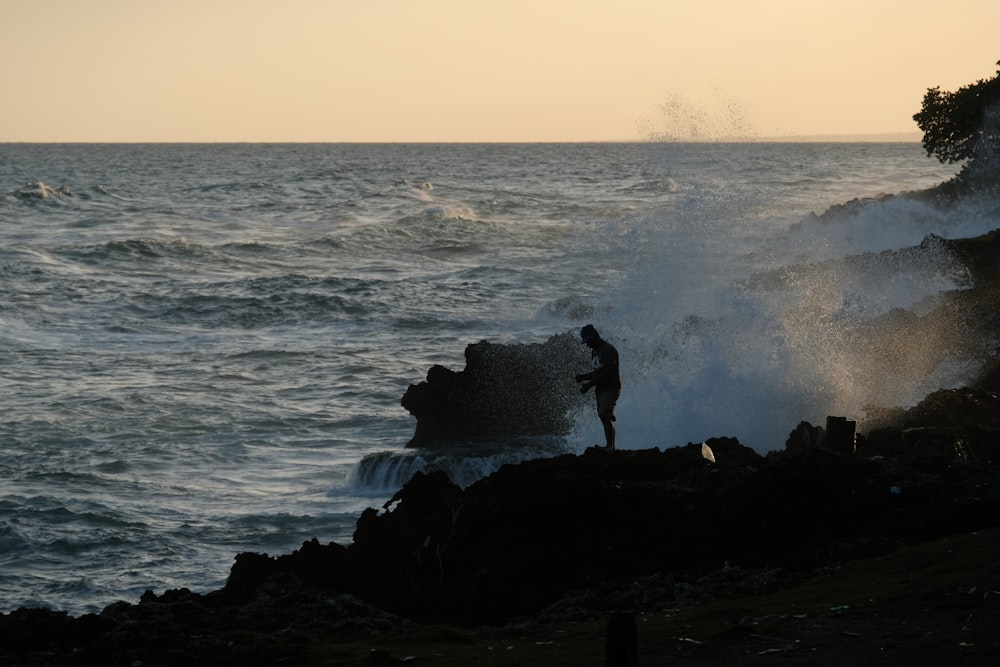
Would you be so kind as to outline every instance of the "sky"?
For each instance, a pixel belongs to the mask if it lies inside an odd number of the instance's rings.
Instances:
[[[921,135],[912,119],[928,87],[952,90],[996,74],[1000,57],[1000,2],[993,0],[709,0],[217,0],[0,0],[0,142],[493,142],[638,141],[650,139],[758,139],[823,135]]]

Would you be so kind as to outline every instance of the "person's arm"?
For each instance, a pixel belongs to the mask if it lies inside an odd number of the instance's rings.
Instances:
[[[591,387],[599,383],[614,372],[613,365],[614,360],[612,355],[607,355],[598,353],[597,358],[598,364],[593,371],[576,375],[576,382],[586,382],[580,389],[582,393],[586,393]]]

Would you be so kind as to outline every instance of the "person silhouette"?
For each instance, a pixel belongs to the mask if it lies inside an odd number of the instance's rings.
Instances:
[[[585,393],[594,386],[598,414],[604,430],[607,449],[615,450],[615,420],[614,410],[621,393],[621,383],[619,371],[619,355],[617,349],[610,343],[603,339],[592,324],[588,324],[581,329],[581,341],[591,349],[593,370],[587,373],[578,374],[574,377],[577,383],[583,383],[580,388],[581,393]]]

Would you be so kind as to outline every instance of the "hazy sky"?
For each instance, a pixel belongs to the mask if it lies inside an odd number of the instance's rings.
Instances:
[[[792,135],[918,132],[912,120],[927,87],[955,88],[995,75],[1000,57],[1000,0],[695,0],[44,0],[0,0],[0,141],[573,141],[640,140],[657,133],[686,138],[735,134],[747,138]]]

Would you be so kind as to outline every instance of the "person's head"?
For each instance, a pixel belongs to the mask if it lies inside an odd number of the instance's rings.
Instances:
[[[589,347],[593,348],[598,346],[601,340],[599,333],[591,323],[582,327],[580,334],[582,343],[586,344]]]

